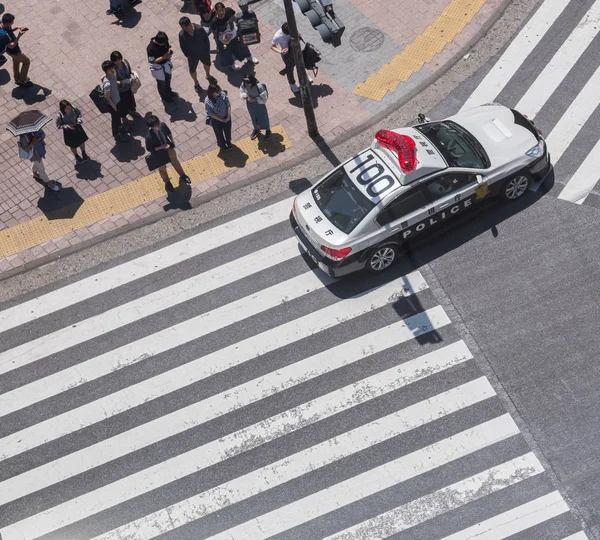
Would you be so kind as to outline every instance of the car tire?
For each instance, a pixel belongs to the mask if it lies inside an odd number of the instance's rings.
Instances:
[[[399,252],[397,246],[390,244],[379,246],[373,249],[369,255],[366,262],[366,268],[373,273],[380,273],[390,268],[397,259]]]
[[[500,195],[504,201],[511,202],[521,198],[527,191],[531,183],[531,176],[529,173],[521,172],[511,177],[504,183]]]

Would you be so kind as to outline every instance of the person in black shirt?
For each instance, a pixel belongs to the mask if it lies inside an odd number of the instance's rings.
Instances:
[[[196,12],[200,15],[200,21],[202,26],[209,35],[211,31],[210,26],[215,17],[215,13],[213,9],[211,4],[211,0],[193,0],[193,7]]]
[[[2,28],[10,40],[6,48],[6,53],[13,59],[13,75],[15,84],[21,86],[32,86],[32,83],[27,76],[30,65],[30,60],[21,50],[19,46],[19,41],[23,34],[29,30],[25,27],[21,27],[13,26],[15,16],[9,13],[4,13],[2,17]],[[15,36],[15,30],[20,32]]]
[[[210,51],[210,45],[208,36],[204,29],[198,24],[193,24],[188,17],[182,17],[179,22],[182,29],[179,34],[179,41],[181,50],[188,60],[190,76],[193,78],[195,91],[200,95],[202,88],[197,77],[197,65],[202,62],[207,80],[211,78],[210,71],[211,64]]]
[[[157,82],[157,88],[162,101],[168,104],[174,103],[179,94],[172,91],[171,84],[172,72],[173,66],[171,60],[173,55],[173,51],[169,43],[168,37],[166,33],[159,31],[151,40],[147,48],[147,54],[151,73]]]
[[[215,17],[212,22],[211,26],[220,56],[221,65],[225,67],[231,67],[234,71],[238,71],[242,68],[234,60],[248,60],[252,61],[252,56],[248,47],[242,45],[238,40],[235,19],[235,11],[230,8],[226,8],[222,2],[218,2],[215,6]]]

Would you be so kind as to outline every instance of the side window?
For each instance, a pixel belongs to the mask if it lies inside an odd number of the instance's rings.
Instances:
[[[424,184],[424,188],[427,194],[429,201],[433,202],[463,188],[468,185],[474,183],[476,179],[474,174],[458,173],[448,174],[438,176]]]
[[[378,224],[382,226],[397,220],[427,205],[428,202],[420,186],[416,186],[416,187],[401,195],[387,206],[379,215],[376,220]]]

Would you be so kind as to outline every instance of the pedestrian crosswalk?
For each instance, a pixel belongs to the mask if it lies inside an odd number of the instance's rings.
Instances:
[[[520,431],[420,271],[400,264],[387,275],[335,280],[321,273],[300,251],[287,220],[292,201],[286,197],[137,256],[90,272],[0,308],[0,533],[2,540],[283,539],[500,539],[523,533],[529,539],[585,540],[587,536]]]
[[[580,204],[585,203],[600,208],[600,191],[595,191],[600,180],[600,170],[597,165],[600,160],[600,147],[598,127],[600,123],[600,94],[597,90],[600,79],[600,0],[544,0],[521,30],[491,67],[482,68],[485,73],[472,93],[452,110],[443,112],[452,113],[493,101],[515,108],[535,121],[545,135],[555,169],[555,191],[558,198]]]

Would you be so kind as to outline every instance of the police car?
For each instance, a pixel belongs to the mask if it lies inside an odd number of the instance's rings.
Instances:
[[[390,267],[403,251],[403,245],[420,237],[434,227],[439,226],[490,196],[499,196],[510,202],[522,197],[534,182],[543,178],[550,169],[550,158],[541,132],[522,114],[496,103],[491,103],[458,114],[442,121],[430,121],[419,114],[419,124],[407,128],[379,131],[370,147],[336,168],[294,200],[290,221],[300,243],[322,270],[335,277],[366,268],[373,272],[381,272]]]

